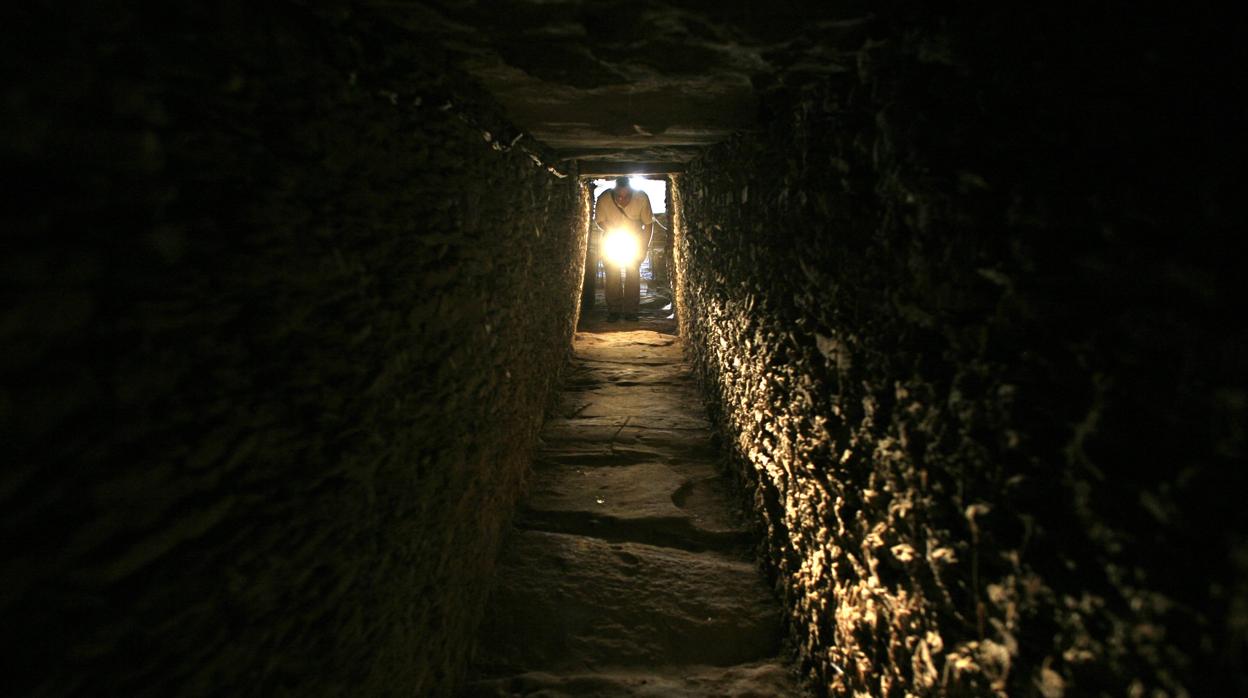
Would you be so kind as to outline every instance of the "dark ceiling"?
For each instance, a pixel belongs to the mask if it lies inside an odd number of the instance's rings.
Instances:
[[[703,148],[753,124],[759,100],[759,85],[770,85],[798,73],[805,75],[842,71],[854,67],[837,48],[858,48],[867,13],[847,3],[767,2],[630,2],[626,4],[577,0],[520,0],[485,2],[447,0],[426,5],[418,28],[451,52],[457,62],[504,105],[513,121],[565,158],[581,160],[581,171],[676,170]]]

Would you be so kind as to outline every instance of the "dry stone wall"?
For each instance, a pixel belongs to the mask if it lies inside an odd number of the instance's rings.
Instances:
[[[502,530],[508,520],[547,401],[569,351],[585,254],[587,197],[574,172],[560,171],[419,37],[419,7],[377,14],[351,3],[107,3],[32,3],[6,10],[5,103],[0,138],[6,180],[1,267],[6,301],[0,311],[1,509],[4,521],[2,620],[6,695],[428,696],[449,694],[470,648]]]
[[[1226,695],[1244,690],[1245,602],[1244,435],[1246,410],[1244,333],[1231,300],[1245,288],[1224,254],[1232,223],[1230,162],[1216,142],[1235,129],[1190,80],[1220,63],[1226,45],[1189,28],[1163,32],[1142,19],[1110,27],[1097,11],[1010,8],[965,16],[913,16],[839,25],[837,69],[771,86],[759,130],[707,151],[675,183],[680,324],[766,541],[764,555],[786,600],[801,656],[820,693],[836,695]]]

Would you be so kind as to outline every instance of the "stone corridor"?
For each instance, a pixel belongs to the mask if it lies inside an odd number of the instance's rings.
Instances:
[[[1248,443],[1248,274],[1232,243],[1243,236],[1243,28],[1230,6],[1126,3],[920,3],[471,0],[135,3],[39,1],[6,4],[0,158],[10,199],[0,209],[0,513],[0,624],[7,636],[4,696],[166,698],[454,698],[460,696],[797,696],[820,698],[1248,697]],[[663,227],[653,236],[642,321],[607,325],[597,277],[597,198],[620,177],[639,178]]]

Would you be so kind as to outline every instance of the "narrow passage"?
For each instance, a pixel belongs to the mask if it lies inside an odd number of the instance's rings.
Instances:
[[[546,422],[528,496],[499,566],[497,587],[487,612],[468,696],[789,696],[798,694],[787,667],[779,658],[782,634],[781,611],[751,557],[749,535],[716,464],[704,410],[671,320],[643,320],[640,324],[584,326],[575,338],[575,357],[557,416]]]

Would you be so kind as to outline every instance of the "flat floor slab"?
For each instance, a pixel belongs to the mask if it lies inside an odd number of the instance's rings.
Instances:
[[[657,363],[679,363],[683,358],[683,349],[677,337],[648,330],[636,330],[601,333],[578,332],[575,337],[577,357],[581,359],[622,363],[632,366],[641,366]]]
[[[471,684],[465,694],[466,698],[512,698],[516,696],[540,696],[544,698],[567,698],[592,696],[598,698],[775,698],[799,695],[794,678],[787,666],[778,662],[770,661],[727,667],[659,667],[643,671],[626,668],[608,668],[598,672],[560,674],[533,672],[497,679],[480,681]]]
[[[709,429],[709,423],[692,387],[680,389],[669,386],[656,387],[640,385],[631,387],[607,386],[567,394],[562,405],[563,414],[573,417],[631,417],[644,418],[648,423],[680,428],[694,428]]]
[[[535,531],[518,531],[510,540],[499,570],[501,584],[488,611],[477,662],[485,676],[509,675],[521,671],[583,670],[606,666],[636,666],[678,664],[725,666],[756,661],[776,655],[780,648],[782,629],[781,612],[750,562],[720,556],[634,543],[613,543],[592,537]]]
[[[629,538],[640,542],[663,543],[687,549],[747,549],[749,544],[749,532],[739,516],[727,505],[729,495],[717,470],[710,463],[674,464],[644,462],[613,467],[569,465],[542,465],[536,472],[520,520],[522,526],[599,536],[614,540]]]
[[[640,385],[666,385],[689,384],[693,382],[693,376],[688,366],[676,360],[647,364],[636,364],[618,361],[600,361],[578,358],[570,371],[565,383],[565,389],[574,390],[585,385],[595,386],[604,384],[625,386]]]

